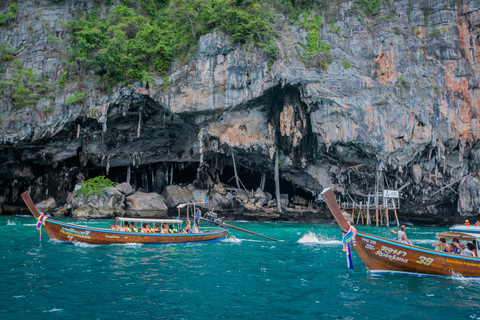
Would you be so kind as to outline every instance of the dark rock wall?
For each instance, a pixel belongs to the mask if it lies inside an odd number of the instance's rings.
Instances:
[[[228,36],[216,31],[201,38],[198,54],[186,65],[177,64],[168,75],[169,87],[164,88],[165,79],[155,75],[155,84],[136,83],[133,87],[118,87],[107,93],[99,91],[92,81],[80,89],[76,83],[69,84],[57,95],[53,113],[46,115],[42,113],[42,103],[5,118],[1,124],[1,184],[6,202],[18,202],[19,193],[29,188],[38,202],[51,196],[63,200],[76,182],[94,175],[124,172],[118,179],[125,179],[129,169],[141,188],[162,192],[170,168],[183,166],[195,169],[194,185],[210,189],[221,180],[224,169],[231,165],[231,151],[235,152],[236,160],[251,171],[273,176],[273,155],[279,150],[282,179],[313,194],[320,192],[324,186],[332,186],[344,196],[362,200],[364,195],[373,193],[375,188],[396,189],[402,187],[402,214],[425,222],[478,214],[479,166],[480,63],[480,4],[475,1],[384,1],[376,18],[360,17],[355,10],[355,2],[342,1],[328,19],[335,21],[334,30],[326,23],[321,30],[321,39],[331,46],[333,61],[325,71],[303,57],[307,31],[298,24],[290,25],[280,17],[278,21],[280,58],[271,65],[261,49],[231,42]],[[22,16],[7,30],[2,30],[0,35],[10,47],[18,48],[17,56],[37,73],[56,79],[63,73],[61,53],[69,43],[64,22],[72,18],[77,1],[65,1],[60,4],[40,1],[39,7],[22,2]],[[68,105],[64,101],[76,91],[87,93],[84,105]],[[46,28],[62,39],[54,46],[47,46]],[[92,10],[95,2],[84,2],[84,11]],[[8,96],[0,104],[3,112],[8,109]]]

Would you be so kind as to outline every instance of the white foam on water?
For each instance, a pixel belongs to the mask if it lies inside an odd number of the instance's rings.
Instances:
[[[21,224],[24,226],[36,226],[36,224]]]
[[[437,240],[433,239],[409,239],[412,243],[417,244],[417,243],[420,244],[432,244],[438,242]]]
[[[244,240],[243,239],[239,239],[235,237],[231,236],[233,237],[231,237],[227,239],[225,239],[225,242],[232,243],[240,243]]]
[[[312,243],[319,244],[320,242],[320,241],[314,233],[310,231],[306,234],[305,234],[296,242],[301,243]]]
[[[59,312],[63,310],[61,309],[54,308],[50,310],[45,310],[43,311],[44,313],[49,312],[49,313],[52,312]]]
[[[132,247],[139,247],[143,246],[143,244],[137,243],[125,243],[127,244],[122,244],[123,246]]]
[[[7,225],[12,226],[10,225],[15,225],[17,224],[13,221],[8,220]]]
[[[300,243],[309,244],[313,244],[340,245],[342,241],[338,240],[332,239],[326,236],[321,235],[317,235],[311,231],[304,235],[296,242]]]
[[[73,241],[74,246],[82,248],[93,247],[99,246],[100,245],[91,244],[80,242]]]

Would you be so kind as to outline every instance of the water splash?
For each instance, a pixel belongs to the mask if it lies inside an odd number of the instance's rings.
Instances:
[[[298,243],[313,244],[319,244],[332,245],[332,244],[336,245],[340,245],[342,241],[330,238],[326,236],[321,235],[317,235],[311,231],[306,234],[305,234],[297,241]]]
[[[232,243],[241,243],[242,241],[242,239],[239,239],[233,236],[229,237],[231,238],[225,239],[225,242]]]
[[[297,242],[300,243],[314,243],[319,244],[320,242],[320,241],[317,237],[313,232],[308,232],[308,233],[303,235]]]
[[[13,221],[8,220],[7,225],[12,226],[12,225],[16,225],[17,224]]]

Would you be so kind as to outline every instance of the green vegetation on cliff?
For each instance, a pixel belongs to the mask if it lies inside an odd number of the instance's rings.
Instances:
[[[88,196],[92,196],[100,194],[106,189],[108,188],[115,187],[116,183],[113,182],[109,179],[104,176],[97,176],[97,177],[89,179],[80,183],[81,188],[75,191],[75,193],[84,195]]]
[[[117,84],[126,85],[136,81],[150,82],[152,74],[167,74],[174,59],[185,63],[197,52],[200,37],[214,30],[226,32],[234,42],[260,47],[268,58],[271,65],[280,55],[276,39],[285,27],[284,22],[299,23],[307,32],[306,42],[298,42],[303,48],[302,57],[308,65],[326,69],[333,59],[329,44],[322,39],[322,31],[327,20],[330,27],[341,38],[340,29],[333,26],[338,14],[335,3],[330,0],[123,0],[119,1],[105,0],[94,2],[95,10],[88,9],[87,1],[75,11],[75,19],[68,23],[70,45],[65,52],[67,59],[59,79],[48,79],[35,75],[31,69],[25,68],[13,51],[3,47],[0,57],[0,94],[7,96],[15,110],[35,104],[42,98],[52,98],[57,88],[62,90],[67,83],[83,83],[93,76],[100,87],[106,90]],[[7,28],[18,19],[20,8],[15,0],[3,2],[0,6],[0,28]],[[356,11],[374,15],[379,12],[381,0],[354,0]],[[52,4],[63,4],[67,0],[48,0]],[[46,31],[49,39],[59,39],[52,36]],[[6,73],[7,67],[11,72]]]
[[[262,47],[271,60],[278,58],[278,49],[274,40],[273,23],[274,11],[269,0],[256,1],[248,0],[241,1],[225,0],[176,0],[166,1],[142,0],[133,1],[124,0],[124,4],[111,8],[105,18],[100,20],[98,10],[69,23],[73,44],[70,51],[68,70],[92,70],[107,87],[118,83],[125,84],[136,80],[147,81],[150,73],[156,72],[163,73],[168,70],[173,59],[179,58],[186,62],[196,51],[199,38],[203,35],[216,29],[227,32],[234,41],[244,42],[251,41]]]

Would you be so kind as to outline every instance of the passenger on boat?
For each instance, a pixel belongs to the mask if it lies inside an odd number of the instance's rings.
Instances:
[[[115,222],[113,223],[109,226],[109,229],[115,231],[116,229]]]
[[[452,241],[452,253],[457,254],[461,254],[462,250],[460,246],[459,240],[456,238],[455,237]]]
[[[201,211],[199,207],[196,207],[195,217],[195,221],[194,222],[198,229],[198,231],[200,230],[200,226],[199,223],[201,216]]]
[[[466,256],[472,256],[472,251],[469,249],[467,247],[464,243],[460,243],[459,245],[461,249],[462,250],[460,254]]]
[[[475,245],[472,243],[467,243],[467,247],[471,252],[471,256],[476,257],[477,257],[477,251]]]
[[[164,223],[162,227],[161,233],[169,233],[168,228],[168,224],[166,223]]]
[[[177,233],[178,230],[176,229],[170,224],[169,227],[169,233]]]
[[[439,241],[439,243],[433,243],[432,246],[436,247],[435,250],[441,251],[449,253],[453,252],[452,251],[452,247],[451,245],[447,243],[445,238],[440,238]]]
[[[182,231],[184,233],[193,233],[191,227],[191,221],[188,219],[186,222],[187,225],[186,226]]]
[[[131,233],[132,232],[138,232],[138,227],[137,229],[132,221],[130,224]]]
[[[465,220],[465,226],[470,226],[469,220]]]
[[[130,230],[128,222],[125,221],[124,224],[124,231],[126,232],[130,232]]]
[[[405,226],[403,225],[399,228],[401,229],[397,232],[392,229],[391,228],[391,232],[397,235],[398,235],[398,242],[404,243],[407,244],[411,244],[411,242],[409,241],[405,232]]]
[[[152,233],[152,229],[151,229],[149,224],[148,223],[144,223],[142,228],[142,232],[145,233]]]
[[[152,230],[153,233],[160,233],[161,229],[158,223],[156,224],[155,225],[155,226]]]
[[[480,226],[480,221],[477,221],[475,224],[475,226]]]

